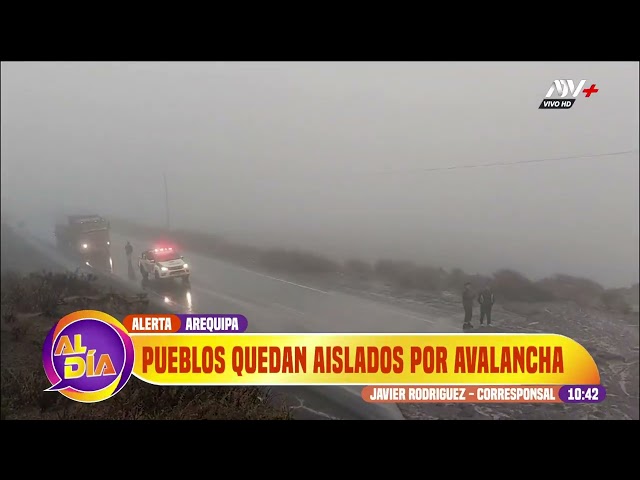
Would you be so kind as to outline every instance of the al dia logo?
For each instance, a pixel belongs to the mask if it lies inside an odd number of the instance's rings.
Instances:
[[[105,400],[117,394],[126,384],[131,376],[134,364],[134,352],[133,343],[127,331],[119,321],[104,312],[89,310],[73,312],[61,319],[51,330],[45,340],[43,347],[43,363],[45,372],[52,386],[45,391],[56,391],[68,398],[82,403],[93,403]]]

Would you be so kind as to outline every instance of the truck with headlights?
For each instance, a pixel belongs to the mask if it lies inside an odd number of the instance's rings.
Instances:
[[[55,228],[56,243],[59,249],[91,266],[101,269],[111,268],[110,235],[110,222],[99,215],[71,215],[66,217],[66,222],[57,224]]]

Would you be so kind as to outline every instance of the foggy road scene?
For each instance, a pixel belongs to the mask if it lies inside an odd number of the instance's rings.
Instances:
[[[638,62],[505,62],[2,62],[2,263],[3,289],[27,289],[20,275],[72,272],[100,277],[89,292],[75,295],[66,284],[64,297],[102,298],[115,287],[123,298],[143,298],[151,312],[161,307],[172,313],[236,313],[248,317],[250,333],[458,333],[468,325],[476,331],[514,333],[558,333],[578,340],[596,359],[609,402],[595,405],[364,404],[358,387],[279,387],[275,394],[285,402],[286,416],[303,419],[638,419],[639,138]],[[475,298],[489,286],[496,296],[489,328],[479,322],[477,306],[468,320],[463,305],[465,283]],[[44,316],[37,300],[20,312],[3,291],[3,331]],[[545,97],[554,99],[555,80],[568,78],[583,86],[566,94],[575,101],[565,110],[538,109]],[[148,260],[142,254],[164,245],[175,249],[175,267]],[[279,418],[275,399],[250,408],[262,418]],[[3,343],[3,359],[26,358],[21,345]],[[193,412],[193,417],[226,418],[225,409]],[[35,413],[12,411],[10,417],[30,418]],[[120,301],[115,317],[129,313]],[[31,325],[24,338],[45,328]],[[480,95],[471,85],[483,85]]]

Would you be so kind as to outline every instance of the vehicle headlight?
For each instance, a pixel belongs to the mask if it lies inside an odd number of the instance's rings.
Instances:
[[[188,264],[186,262],[183,266],[183,268],[187,269],[188,268]]]
[[[110,241],[107,241],[107,245],[110,245]]]
[[[88,247],[88,244],[84,243],[86,244],[82,244],[82,248],[85,249],[89,248]]]
[[[168,271],[168,268],[163,266],[161,267],[161,271]]]

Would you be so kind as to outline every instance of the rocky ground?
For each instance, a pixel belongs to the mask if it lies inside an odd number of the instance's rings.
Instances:
[[[571,302],[551,302],[547,303],[520,303],[496,304],[493,315],[494,331],[522,333],[557,333],[573,338],[588,350],[599,367],[602,381],[607,390],[607,398],[603,403],[590,405],[559,405],[519,404],[515,405],[425,404],[401,404],[400,408],[407,419],[616,419],[620,420],[639,419],[639,325],[637,313],[624,314],[608,312],[593,308],[583,308]],[[383,284],[368,282],[364,283],[343,280],[342,288],[356,294],[373,297],[404,306],[435,317],[462,318],[458,293],[445,292],[439,295],[417,292],[395,292]],[[476,316],[474,320],[476,327],[478,321]]]

